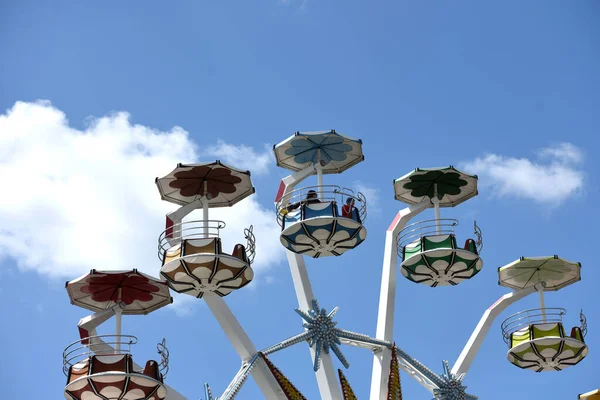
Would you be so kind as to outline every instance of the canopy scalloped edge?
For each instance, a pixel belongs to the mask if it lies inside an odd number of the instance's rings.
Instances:
[[[329,130],[321,131],[304,132],[297,131],[292,135],[277,144],[273,145],[273,151],[275,155],[276,162],[276,166],[296,172],[301,170],[301,168],[295,168],[290,166],[286,164],[281,163],[278,156],[276,151],[278,147],[285,145],[289,141],[296,137],[307,136],[305,137],[327,134],[333,134],[342,138],[345,140],[351,141],[357,143],[362,147],[363,143],[361,139],[356,139],[339,133],[334,129]],[[324,172],[324,174],[340,174],[346,170],[359,163],[366,159],[363,153],[360,157],[347,164],[344,169],[340,169],[333,171],[329,172]]]
[[[168,197],[164,192],[158,183],[160,179],[164,179],[170,175],[176,173],[178,169],[194,168],[195,167],[213,165],[217,165],[237,173],[251,177],[251,172],[248,170],[241,170],[226,164],[217,159],[215,162],[211,162],[188,164],[178,163],[176,167],[170,172],[161,178],[157,177],[155,179],[155,184],[158,188],[161,200],[182,206],[189,204],[188,202],[180,201],[176,199]],[[216,206],[219,207],[230,207],[242,200],[256,193],[256,189],[253,185],[250,192],[245,195],[237,198],[223,206]]]

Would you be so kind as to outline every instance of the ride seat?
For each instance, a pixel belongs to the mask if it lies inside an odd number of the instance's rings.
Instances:
[[[163,381],[162,375],[160,372],[157,361],[152,360],[148,360],[150,361],[147,361],[144,369],[141,373],[145,375],[162,383]]]
[[[464,250],[465,250],[475,254],[478,254],[476,243],[473,239],[468,239],[465,241]]]
[[[183,248],[182,255],[187,255],[203,253],[214,254],[221,254],[221,242],[220,238],[205,238],[203,239],[189,239],[183,241]]]
[[[585,343],[584,340],[583,335],[581,331],[581,328],[577,326],[576,326],[571,329],[570,337],[579,341],[583,343]]]
[[[241,244],[236,244],[231,255],[245,262],[247,262],[247,256],[245,247]]]
[[[68,384],[84,376],[87,376],[89,369],[89,359],[85,359],[78,363],[73,365],[69,369],[67,380],[67,384]]]
[[[512,333],[510,336],[510,340],[509,344],[510,348],[514,348],[516,346],[520,344],[528,341],[531,340],[531,336],[530,327],[528,326]]]
[[[305,220],[310,218],[321,217],[338,217],[337,209],[337,205],[335,201],[330,202],[324,202],[305,204],[302,207],[302,219]]]

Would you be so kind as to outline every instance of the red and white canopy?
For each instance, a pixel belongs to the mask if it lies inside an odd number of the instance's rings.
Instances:
[[[249,171],[242,171],[226,165],[217,160],[216,162],[195,164],[178,164],[174,170],[163,178],[156,178],[156,183],[162,199],[183,206],[202,198],[208,199],[209,208],[222,207],[228,207],[253,194],[255,190],[252,184]]]
[[[169,304],[173,301],[168,287],[165,282],[152,277],[133,269],[129,271],[100,271],[92,270],[87,274],[65,284],[72,304],[96,312],[104,310],[120,303],[124,304],[123,315],[136,315],[147,314]]]

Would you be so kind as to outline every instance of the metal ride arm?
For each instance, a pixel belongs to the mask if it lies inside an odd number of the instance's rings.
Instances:
[[[118,304],[114,306],[81,319],[78,325],[81,339],[88,337],[97,336],[96,328],[116,314],[116,310],[121,307]],[[110,354],[115,352],[115,348],[108,344],[100,337],[96,337],[87,342],[82,341],[82,343],[92,351],[104,354]],[[167,390],[167,396],[166,400],[186,400],[188,399],[168,385],[164,384]],[[133,362],[134,369],[138,370],[142,370],[145,368]]]
[[[291,252],[286,250],[288,260],[298,302],[300,309],[305,310],[310,309],[314,296],[304,261],[303,256]],[[321,367],[315,372],[320,393],[322,399],[341,400],[341,392],[338,385],[338,378],[334,368],[330,354],[321,354]],[[316,172],[319,176],[320,166],[310,165],[304,169],[288,176],[282,179],[275,200],[276,205],[283,198],[291,193],[299,183]],[[314,363],[316,355],[315,349],[311,347],[310,351]]]
[[[524,289],[506,294],[500,298],[485,311],[479,322],[468,341],[453,367],[451,373],[459,375],[467,372],[489,330],[495,319],[502,311],[515,302],[543,288],[543,283],[539,283],[534,286]]]
[[[288,195],[295,189],[296,185],[301,182],[309,176],[312,175],[318,171],[317,166],[311,165],[304,169],[288,176],[282,179],[275,199],[275,204],[281,199]],[[318,167],[320,168],[320,164]]]
[[[203,297],[214,316],[239,355],[243,364],[248,365],[252,360],[254,365],[250,372],[266,399],[288,399],[273,376],[262,358],[254,359],[257,354],[257,350],[227,305],[221,297],[212,293],[206,293]]]
[[[427,199],[420,203],[413,205],[402,210],[398,213],[388,229],[386,235],[380,294],[376,335],[376,339],[392,342],[393,338],[394,308],[395,304],[396,284],[397,262],[398,258],[397,251],[397,236],[400,230],[404,228],[409,220],[424,210],[432,206],[431,200]],[[391,357],[391,350],[386,348],[379,352],[375,353],[374,358],[371,385],[370,400],[386,400],[387,396],[387,386]]]
[[[398,361],[399,368],[402,370],[433,394],[435,389],[439,388],[438,384],[429,377],[434,373],[411,357],[397,348],[397,352],[396,357]],[[373,353],[377,354],[385,350],[390,350],[389,346],[367,342],[363,342],[344,338],[340,338],[340,341],[344,344],[371,350]]]
[[[189,214],[196,209],[204,207],[200,198],[186,205],[182,206],[176,210],[166,215],[166,225],[165,229],[167,230],[166,238],[169,239],[169,244],[172,245],[178,241],[181,235],[181,232],[176,232],[173,227],[178,224],[182,222],[183,218]],[[170,241],[174,241],[173,243]]]
[[[304,261],[303,256],[286,250],[292,278],[300,309],[305,311],[311,308],[312,301],[314,296]],[[321,353],[321,367],[315,372],[320,393],[322,399],[335,400],[342,400],[341,393],[338,383],[338,378],[335,370],[333,366],[331,355],[326,353]],[[315,347],[310,347],[310,352],[314,363],[316,355]]]

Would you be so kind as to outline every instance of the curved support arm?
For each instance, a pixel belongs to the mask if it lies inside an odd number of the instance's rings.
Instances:
[[[221,297],[215,294],[211,293],[203,296],[208,306],[231,343],[242,360],[243,365],[247,365],[254,359],[253,366],[250,372],[266,399],[286,399],[286,397],[262,358],[255,359],[257,351],[254,345],[235,317],[230,309]]]
[[[204,207],[201,198],[183,206],[176,210],[166,215],[166,239],[176,239],[180,236],[180,232],[174,232],[173,226],[180,223],[183,219],[186,216],[196,209]]]
[[[495,319],[500,313],[510,305],[543,287],[543,283],[539,283],[534,286],[521,290],[506,294],[500,298],[485,311],[479,322],[468,341],[453,367],[451,371],[454,374],[459,375],[467,372],[489,330]]]
[[[274,202],[276,204],[285,196],[290,194],[295,188],[297,184],[301,182],[309,176],[313,174],[318,171],[314,165],[310,165],[304,169],[288,176],[282,179]]]
[[[432,202],[428,199],[399,211],[386,233],[379,306],[377,323],[376,338],[383,341],[392,342],[393,338],[394,311],[395,305],[397,262],[397,242],[396,238],[400,230],[404,228],[409,220],[424,210],[431,207]],[[371,400],[385,400],[387,397],[387,383],[389,376],[391,353],[391,349],[383,349],[382,351],[375,354],[374,357],[370,397]]]
[[[82,339],[88,338],[92,336],[97,336],[96,328],[105,322],[113,316],[116,315],[116,311],[122,307],[118,304],[117,304],[112,307],[80,319],[78,326],[80,337],[82,340],[82,344],[87,345],[88,341]]]

